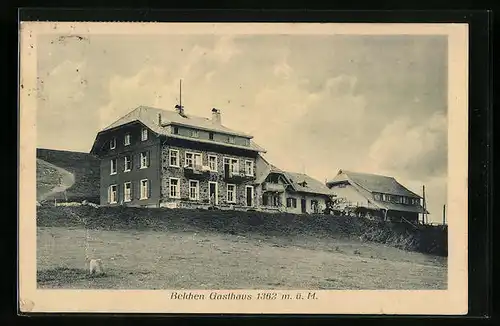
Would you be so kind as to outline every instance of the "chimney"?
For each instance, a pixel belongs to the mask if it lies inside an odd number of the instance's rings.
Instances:
[[[158,125],[161,126],[162,126],[162,124],[161,113],[158,113]]]
[[[221,114],[219,109],[213,108],[212,111],[212,122],[219,125],[221,124]]]

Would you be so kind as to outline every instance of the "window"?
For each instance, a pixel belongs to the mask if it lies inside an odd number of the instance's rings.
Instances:
[[[209,134],[209,140],[214,140],[214,134],[215,133],[211,132]]]
[[[129,156],[125,156],[124,159],[124,172],[127,172],[131,170],[131,157]]]
[[[186,152],[185,155],[185,167],[193,168],[201,166],[201,155],[200,153],[196,153]]]
[[[233,136],[228,136],[228,142],[232,144],[236,143],[235,142],[235,137]]]
[[[109,187],[108,194],[108,199],[109,203],[117,203],[117,185],[112,185]]]
[[[117,160],[115,159],[111,159],[110,164],[110,175],[113,175],[117,173]]]
[[[238,159],[224,158],[224,163],[225,169],[228,165],[229,168],[229,172],[234,173],[238,173],[239,171],[239,163]]]
[[[179,167],[179,151],[174,149],[170,149],[169,152],[169,165],[175,167]]]
[[[252,176],[254,175],[253,166],[253,161],[247,160],[245,162],[245,174],[248,176]]]
[[[410,198],[408,197],[402,197],[402,203],[405,204],[410,204]]]
[[[177,126],[173,126],[172,129],[172,133],[174,134],[178,134],[179,132],[178,127]]]
[[[141,141],[146,141],[148,138],[148,132],[147,128],[143,128],[141,132]]]
[[[116,147],[116,138],[112,138],[110,142],[110,149],[115,149]]]
[[[236,201],[236,185],[232,184],[227,184],[227,202],[230,203],[235,203]]]
[[[199,181],[195,180],[189,180],[189,199],[192,200],[199,200]]]
[[[177,178],[170,178],[169,181],[169,197],[172,198],[180,198],[180,180]]]
[[[130,182],[126,182],[125,184],[124,182],[124,202],[130,202],[132,197],[131,194],[131,187],[132,187]]]
[[[191,136],[197,138],[199,137],[199,131],[197,130],[192,130],[191,132]]]
[[[297,206],[297,202],[296,198],[292,198],[290,197],[288,198],[287,199],[287,207],[290,208],[296,208]]]
[[[213,155],[209,155],[208,158],[208,163],[210,171],[217,172],[217,156]]]
[[[148,153],[146,152],[142,152],[140,155],[140,167],[141,169],[146,168],[148,167],[149,163],[148,157]]]
[[[281,205],[279,196],[273,196],[273,206],[277,207]]]
[[[131,136],[130,134],[126,134],[124,140],[124,145],[126,146],[130,145]]]
[[[375,194],[374,195],[374,199],[377,200],[381,200],[381,195],[377,193]]]
[[[146,179],[140,181],[140,198],[141,200],[146,199],[149,197],[149,181]]]

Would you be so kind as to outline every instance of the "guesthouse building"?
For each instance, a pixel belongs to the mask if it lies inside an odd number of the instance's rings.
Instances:
[[[255,189],[256,173],[255,163],[259,154],[266,151],[252,140],[253,136],[227,128],[222,122],[220,109],[211,109],[211,119],[187,114],[182,106],[176,106],[176,111],[171,111],[144,106],[140,106],[102,130],[97,134],[91,152],[100,158],[101,185],[100,190],[100,204],[104,206],[114,206],[119,205],[153,207],[200,207],[217,206],[221,208],[254,208],[257,202]]]
[[[392,177],[380,175],[340,170],[332,180],[327,181],[326,185],[335,195],[335,205],[338,210],[343,211],[348,211],[357,215],[366,217],[370,219],[377,219],[386,221],[401,222],[408,222],[413,224],[417,224],[419,219],[419,214],[430,214],[423,206],[423,198],[405,187]]]

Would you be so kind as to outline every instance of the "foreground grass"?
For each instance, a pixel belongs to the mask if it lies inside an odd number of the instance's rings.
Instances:
[[[311,236],[295,237],[251,234],[241,235],[208,231],[155,230],[108,230],[96,229],[87,231],[78,227],[37,227],[37,250],[38,284],[39,288],[64,288],[83,289],[90,288],[115,289],[314,289],[446,289],[447,269],[446,258],[405,251],[376,244],[363,243],[342,238],[334,239],[318,238]],[[104,260],[106,274],[99,277],[92,277],[85,272],[86,246],[89,255]]]

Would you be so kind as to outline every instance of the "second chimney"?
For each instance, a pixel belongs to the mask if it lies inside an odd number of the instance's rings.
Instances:
[[[221,124],[221,114],[219,109],[213,108],[212,111],[212,122],[219,125]]]

